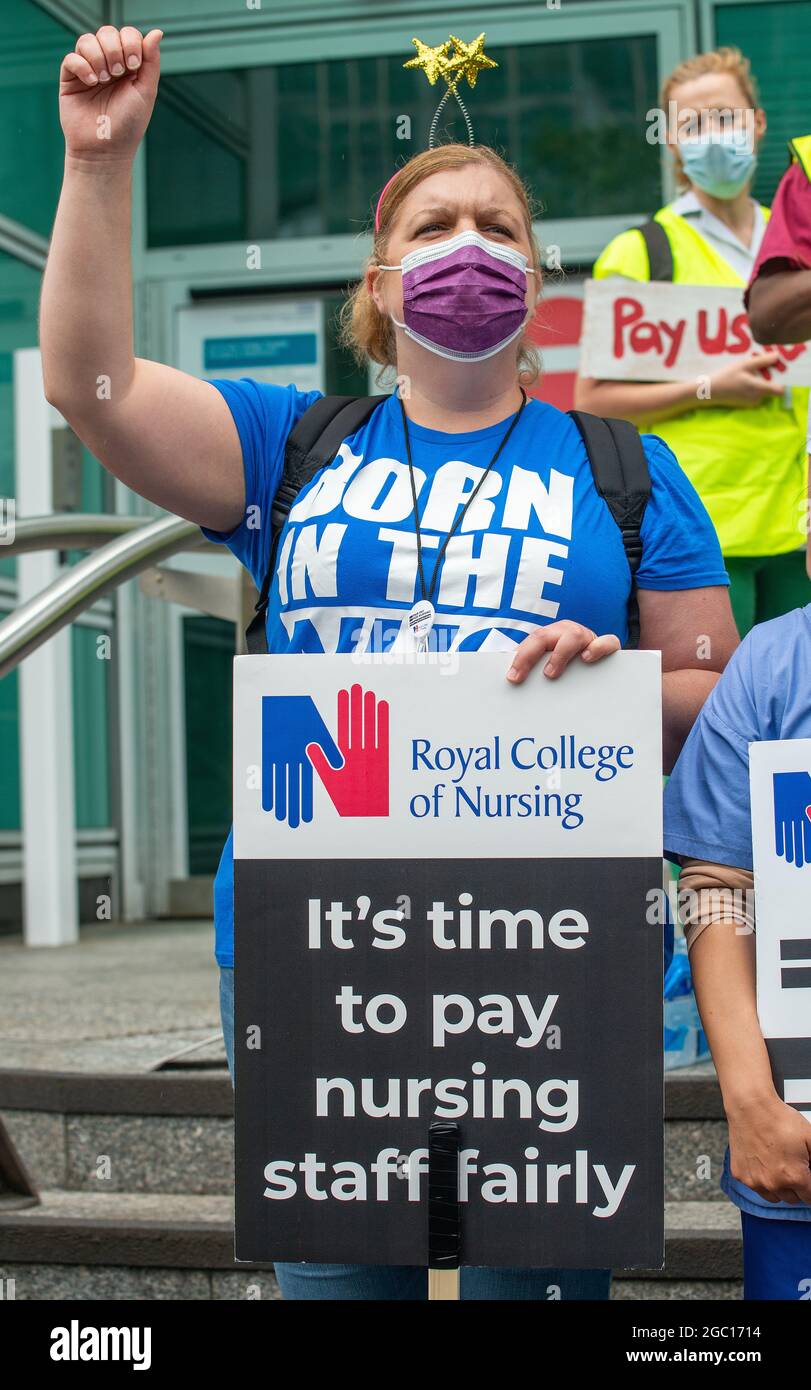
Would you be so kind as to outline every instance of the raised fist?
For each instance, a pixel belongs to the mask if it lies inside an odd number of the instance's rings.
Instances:
[[[134,27],[126,26],[119,29],[105,24],[95,33],[84,33],[78,40],[74,51],[66,55],[60,69],[59,112],[68,155],[85,159],[121,159],[133,157],[148,125],[156,98],[159,76],[159,49],[162,31],[154,28],[145,37]]]

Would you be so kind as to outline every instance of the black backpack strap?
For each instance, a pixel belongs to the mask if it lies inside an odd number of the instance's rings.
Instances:
[[[302,415],[290,433],[286,442],[283,475],[271,508],[271,539],[267,566],[254,615],[246,631],[246,650],[253,655],[267,653],[266,614],[280,535],[292,507],[299,494],[319,470],[332,462],[342,442],[361,426],[384,397],[379,395],[367,397],[335,396],[320,396]]]
[[[664,226],[654,218],[638,227],[645,243],[649,264],[649,273],[651,281],[661,281],[672,282],[674,274],[674,260],[670,239]]]
[[[632,580],[628,606],[628,635],[626,646],[634,649],[639,643],[639,612],[635,576],[642,557],[641,525],[651,490],[650,475],[646,456],[638,430],[629,421],[595,416],[584,412],[574,410],[569,412],[583,439],[589,459],[596,489],[603,498],[620,530]]]

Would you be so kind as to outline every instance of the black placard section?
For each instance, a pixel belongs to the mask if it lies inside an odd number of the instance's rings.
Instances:
[[[236,1252],[238,1260],[427,1265],[428,1261],[428,1137],[432,1119],[456,1120],[460,1130],[461,1263],[468,1265],[546,1268],[661,1267],[663,1256],[662,928],[648,904],[661,894],[661,860],[503,860],[236,861]],[[440,924],[434,903],[452,915]]]
[[[769,1056],[775,1088],[780,1096],[784,1098],[786,1082],[811,1079],[811,1036],[800,1038],[766,1038],[766,1045]],[[811,1111],[811,1089],[804,1094],[804,1099],[790,1102],[796,1108],[803,1111]]]

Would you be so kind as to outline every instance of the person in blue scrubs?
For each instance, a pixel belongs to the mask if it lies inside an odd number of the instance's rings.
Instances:
[[[753,885],[748,751],[750,742],[811,738],[811,604],[753,628],[734,654],[691,731],[665,791],[665,855],[681,863],[680,890],[689,888],[685,927],[697,1001],[718,1074],[730,1133],[721,1187],[741,1211],[744,1259],[744,1298],[762,1300],[811,1300],[811,1125],[798,1108],[784,1102],[775,1088],[756,1010],[754,919],[750,907]],[[800,870],[811,875],[811,864]]]

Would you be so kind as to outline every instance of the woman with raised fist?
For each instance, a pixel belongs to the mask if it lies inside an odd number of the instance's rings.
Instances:
[[[513,169],[489,147],[449,144],[420,152],[394,173],[379,198],[368,260],[344,307],[343,334],[361,360],[396,370],[401,389],[373,400],[289,509],[271,565],[271,513],[283,473],[287,436],[309,408],[330,404],[320,393],[246,379],[205,381],[133,354],[130,167],[149,120],[157,92],[161,33],[106,27],[82,37],[62,64],[60,106],[66,145],[65,175],[43,290],[41,336],[46,394],[106,468],[148,500],[199,524],[210,539],[225,543],[267,590],[263,635],[272,653],[412,650],[415,642],[452,652],[503,651],[508,680],[557,679],[571,662],[595,664],[620,648],[635,630],[640,646],[662,651],[665,762],[669,767],[737,641],[719,546],[705,510],[666,443],[625,426],[615,435],[600,421],[597,433],[525,391],[540,369],[526,331],[541,289],[541,265],[527,189]],[[425,1298],[426,1269],[280,1263],[276,1270],[284,1296],[312,1298]],[[462,1298],[546,1299],[551,1285],[565,1298],[608,1297],[608,1270],[462,1270]],[[215,882],[215,919],[224,1029],[230,1063],[233,1059],[233,873],[230,835]],[[621,495],[623,530],[596,482],[608,450],[626,451],[640,485],[633,497]]]

